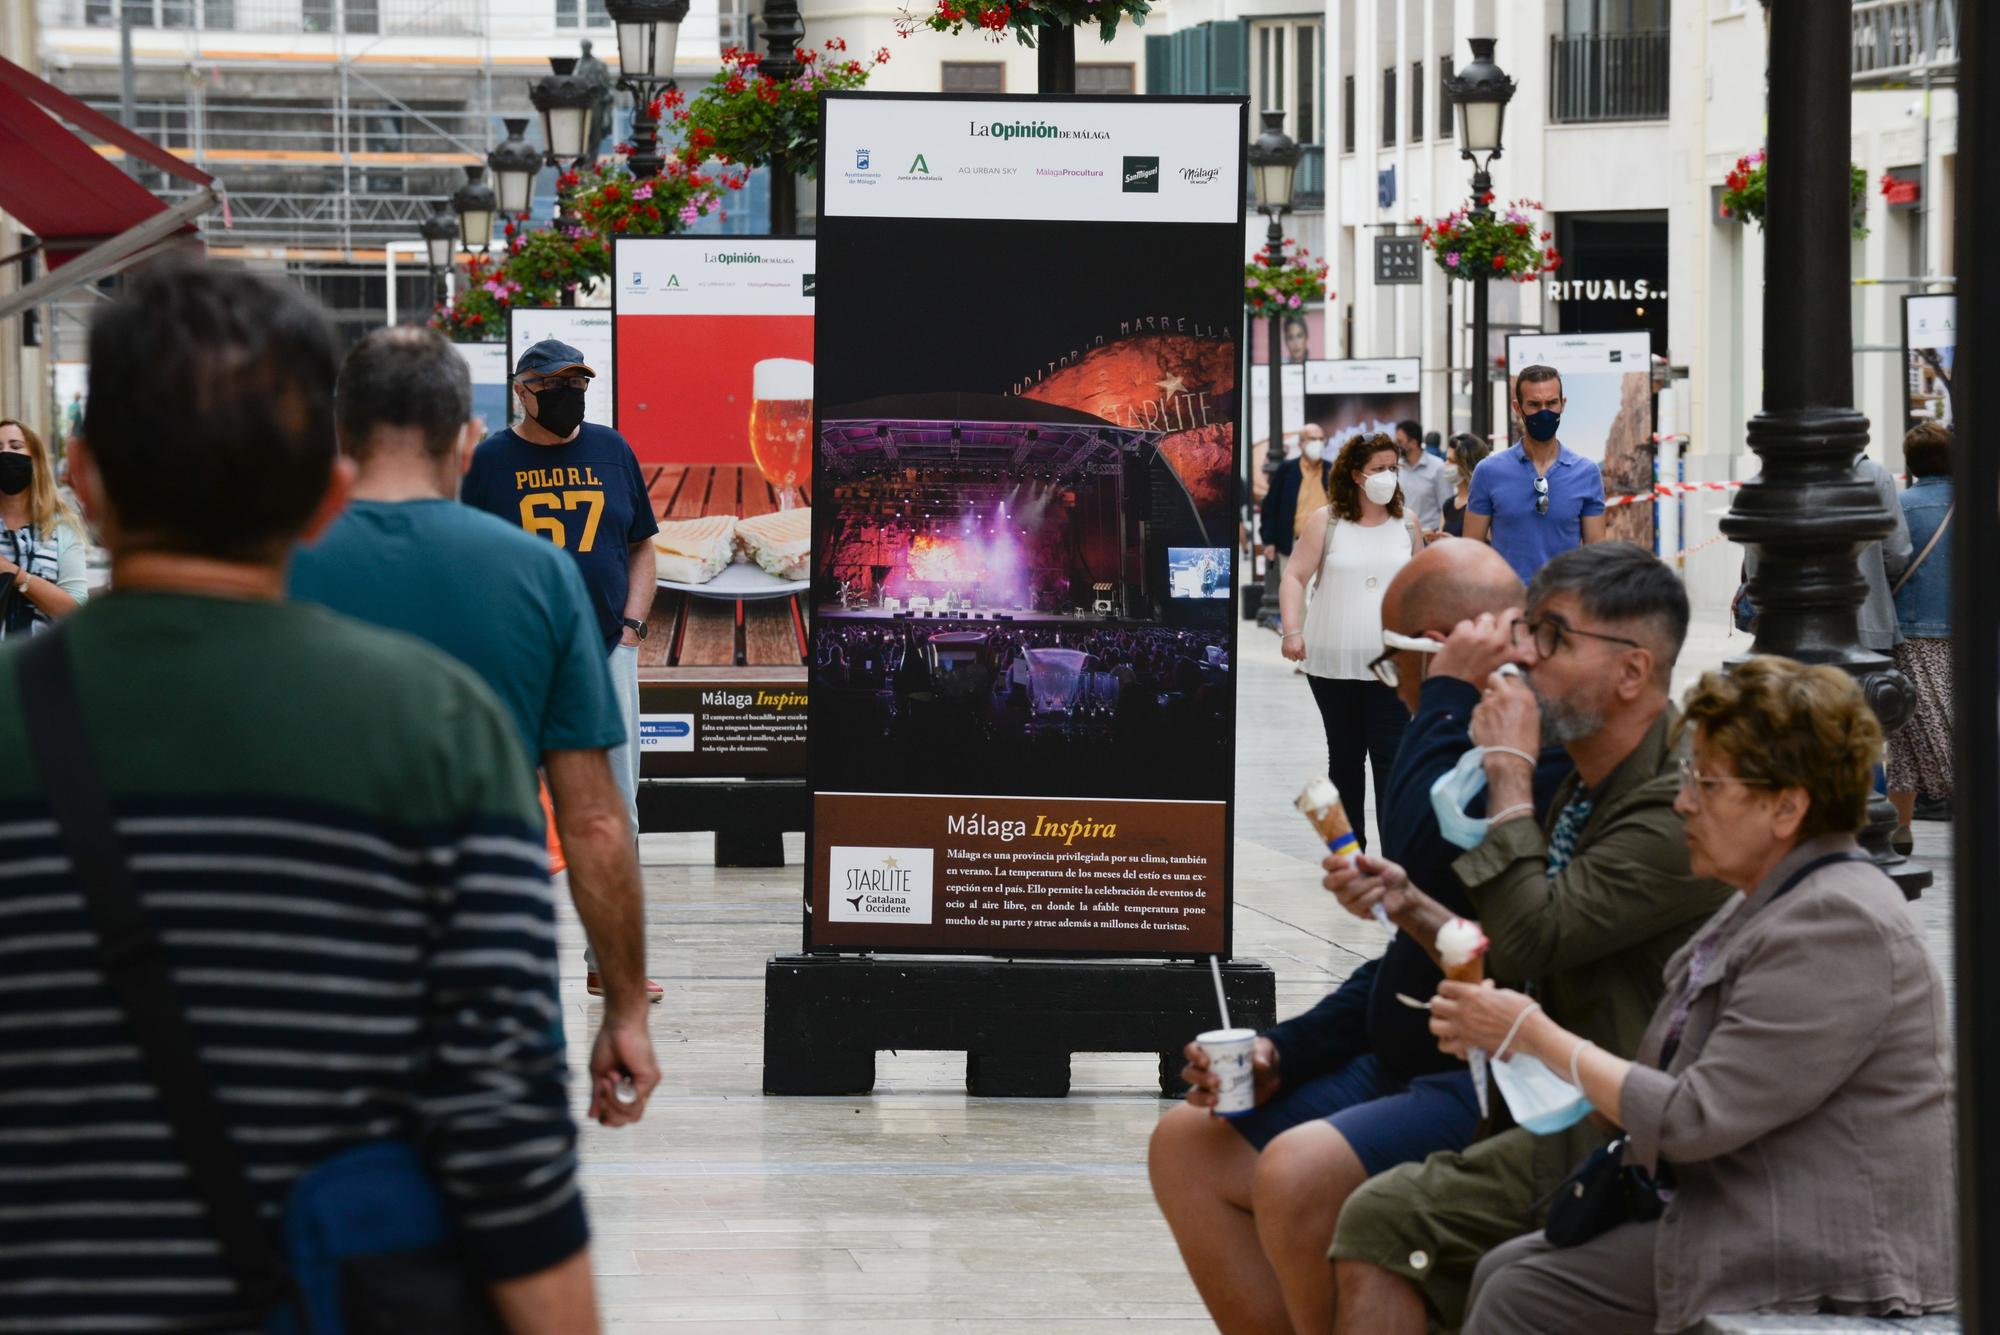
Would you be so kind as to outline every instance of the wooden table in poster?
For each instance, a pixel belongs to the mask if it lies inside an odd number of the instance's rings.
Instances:
[[[798,596],[749,602],[708,598],[663,588],[657,593],[639,651],[641,710],[644,715],[694,713],[701,692],[771,690],[804,693],[807,677],[807,604]],[[782,830],[804,828],[803,747],[790,767],[653,751],[641,752],[642,779],[677,779],[683,782],[641,784],[641,830],[716,830],[718,865],[782,865]],[[774,492],[755,466],[724,465],[644,466],[655,515],[664,520],[727,514],[746,518],[776,510]],[[738,776],[761,781],[736,783]]]

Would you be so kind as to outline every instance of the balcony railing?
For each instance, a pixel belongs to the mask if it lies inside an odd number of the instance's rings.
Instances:
[[[43,28],[118,27],[127,13],[134,28],[275,34],[346,34],[375,37],[468,37],[541,34],[568,37],[584,33],[610,35],[611,25],[600,0],[38,0],[38,15]],[[747,38],[747,0],[719,0],[714,4],[697,4],[683,28],[683,46],[717,28],[721,45],[741,45]],[[0,0],[4,4],[22,3],[26,0]]]
[[[1555,34],[1551,36],[1549,118],[1552,123],[1590,123],[1666,119],[1669,105],[1670,32],[1661,29],[1624,33]]]
[[[1956,0],[1856,0],[1852,7],[1851,75],[1856,88],[1884,88],[1922,83],[1927,71],[1933,83],[1955,83],[1957,67],[1958,25]]]

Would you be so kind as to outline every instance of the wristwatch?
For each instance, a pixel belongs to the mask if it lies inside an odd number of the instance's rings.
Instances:
[[[626,617],[621,619],[622,625],[631,630],[637,638],[643,641],[647,636],[647,627],[645,623],[633,618]]]

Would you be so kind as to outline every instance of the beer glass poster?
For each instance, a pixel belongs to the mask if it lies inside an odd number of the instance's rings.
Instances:
[[[1245,106],[1241,100],[967,99],[866,94],[826,98],[818,239],[811,756],[807,948],[1177,956],[1228,950],[1235,643],[1233,608]]]
[[[1565,401],[1557,438],[1563,446],[1600,464],[1607,501],[1623,495],[1648,498],[1637,503],[1622,503],[1607,509],[1607,536],[1651,548],[1654,544],[1652,490],[1655,483],[1650,335],[1642,330],[1616,333],[1513,335],[1507,341],[1510,400],[1515,376],[1529,365],[1548,365],[1559,371]]]
[[[660,634],[641,645],[641,772],[656,777],[794,777],[805,772],[806,698],[803,598],[810,574],[810,447],[813,406],[813,241],[799,239],[673,237],[620,239],[615,245],[613,285],[618,424],[645,468],[661,528],[653,540],[661,594],[653,618]]]

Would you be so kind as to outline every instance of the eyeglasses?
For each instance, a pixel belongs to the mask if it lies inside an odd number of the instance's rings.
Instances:
[[[1701,808],[1703,789],[1709,786],[1736,783],[1751,787],[1774,787],[1773,781],[1732,776],[1710,776],[1699,774],[1690,758],[1683,757],[1678,760],[1679,784],[1680,792],[1689,796],[1691,804],[1698,812]]]
[[[1628,638],[1583,630],[1570,626],[1558,616],[1550,615],[1537,621],[1519,620],[1514,623],[1510,633],[1513,644],[1520,645],[1524,632],[1531,637],[1539,657],[1552,658],[1563,645],[1566,637],[1580,636],[1637,648],[1644,647],[1636,641]]]
[[[535,380],[523,380],[520,384],[532,394],[551,388],[565,388],[579,390],[587,389],[591,378],[582,376],[570,376]]]
[[[1536,495],[1535,511],[1539,517],[1548,515],[1550,502],[1549,491],[1549,484],[1546,477],[1536,477],[1533,482],[1533,488]]]
[[[1367,665],[1369,672],[1382,684],[1392,689],[1399,688],[1400,676],[1395,660],[1396,653],[1407,651],[1423,654],[1435,654],[1443,648],[1441,642],[1426,638],[1405,636],[1397,632],[1384,630],[1382,635],[1383,643],[1389,647]]]

